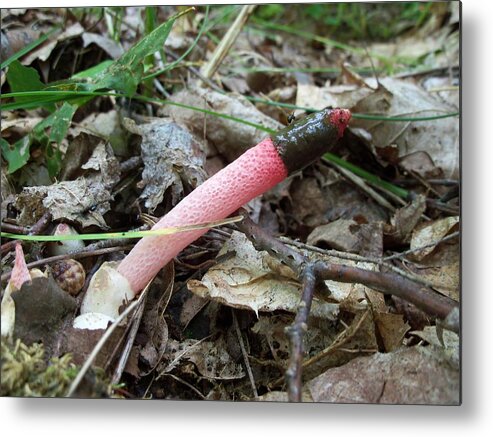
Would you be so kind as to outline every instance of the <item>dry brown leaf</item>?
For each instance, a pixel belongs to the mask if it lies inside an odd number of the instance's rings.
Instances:
[[[410,247],[414,251],[410,257],[417,260],[422,260],[436,249],[436,244],[417,251],[417,249],[439,241],[454,229],[455,229],[459,222],[459,216],[455,216],[453,217],[448,217],[428,223],[413,232]]]
[[[319,246],[321,243],[328,248],[355,253],[359,252],[360,246],[359,231],[360,225],[353,220],[339,219],[328,224],[319,226],[312,231],[307,238],[307,243],[311,245],[315,245]]]
[[[91,113],[79,123],[77,125],[70,128],[70,132],[73,137],[77,137],[82,132],[93,134],[107,141],[109,141],[114,151],[115,155],[127,157],[129,153],[127,141],[128,132],[123,129],[118,111],[114,110],[111,110],[107,112],[99,112]]]
[[[186,126],[199,137],[203,137],[204,131],[207,138],[228,161],[232,161],[251,147],[259,142],[267,136],[265,132],[250,126],[230,120],[170,105],[166,109],[174,120],[180,124]],[[189,88],[174,95],[174,101],[184,104],[210,110],[261,125],[274,130],[278,130],[284,126],[262,113],[249,101],[241,97],[224,95],[206,88],[196,88]]]
[[[391,228],[385,230],[385,236],[391,238],[393,244],[400,244],[408,242],[414,229],[420,220],[422,215],[426,209],[426,196],[418,195],[411,203],[397,210],[391,220]]]
[[[195,317],[210,301],[189,292],[180,308],[180,313],[179,324],[182,331],[185,331],[188,325]]]
[[[222,380],[242,379],[245,375],[241,365],[233,362],[225,347],[223,339],[213,341],[194,340],[190,339],[182,341],[181,343],[175,340],[169,340],[166,353],[163,358],[162,363],[158,368],[160,374],[172,372],[176,368],[186,362],[191,362],[196,365],[197,369],[201,375],[209,379]]]
[[[268,266],[267,258],[271,257],[265,252],[258,252],[244,234],[235,231],[218,254],[220,255],[230,252],[237,252],[235,256],[210,268],[201,281],[195,280],[190,280],[187,285],[189,290],[201,297],[206,297],[235,308],[252,309],[257,315],[261,311],[271,312],[278,310],[282,310],[296,313],[300,300],[300,284],[291,277],[282,276],[272,271]],[[311,315],[315,317],[334,320],[338,312],[338,306],[314,299],[312,306]]]
[[[124,124],[126,129],[135,134],[142,136],[141,153],[144,164],[144,169],[142,175],[142,184],[144,188],[141,198],[145,200],[145,206],[152,212],[163,200],[166,189],[171,188],[172,203],[175,204],[183,197],[184,185],[191,189],[204,182],[206,175],[203,169],[205,158],[203,147],[188,131],[176,124],[163,119],[158,119],[149,123],[137,125],[131,119],[125,119]]]
[[[408,263],[408,268],[415,273],[434,284],[435,289],[457,301],[459,300],[460,292],[460,251],[458,237],[451,241],[446,242],[437,246],[434,251],[423,259],[417,264]]]
[[[283,368],[287,368],[289,359],[291,352],[291,347],[289,339],[286,333],[286,329],[293,324],[293,316],[282,314],[280,315],[270,315],[266,316],[260,315],[258,320],[252,328],[252,332],[260,336],[265,340],[274,359]],[[309,320],[307,331],[304,334],[304,346],[307,356],[315,355],[332,343],[335,337],[333,330],[328,327],[326,322],[319,319],[313,319]]]
[[[28,54],[22,59],[22,64],[26,65],[30,65],[33,61],[37,59],[41,61],[46,61],[49,57],[56,46],[60,42],[73,37],[81,35],[86,31],[78,21],[70,26],[61,33],[57,35],[54,39],[47,41],[38,48],[32,51]]]
[[[415,173],[425,179],[432,178],[438,178],[443,176],[443,172],[440,168],[436,166],[429,154],[425,151],[417,151],[402,157],[399,162],[400,166],[405,170],[411,173]]]
[[[119,179],[120,170],[118,161],[114,157],[110,146],[101,143],[94,150],[88,161],[81,167],[86,170],[84,177],[80,177],[76,180],[61,182],[48,186],[25,187],[16,200],[16,207],[20,210],[19,223],[23,225],[32,225],[48,210],[52,215],[54,220],[64,219],[80,223],[83,228],[93,225],[103,228],[107,228],[103,215],[110,210],[110,202],[112,198],[111,190],[113,186]]]
[[[102,49],[113,59],[117,59],[124,53],[123,49],[119,43],[112,39],[104,35],[98,34],[99,33],[84,32],[82,35],[83,46],[84,48],[88,46],[93,43],[100,47]]]
[[[290,186],[290,194],[292,210],[292,214],[298,223],[311,227],[317,226],[326,222],[325,214],[331,205],[329,200],[325,194],[325,190],[321,188],[316,178],[310,177],[306,177],[301,179],[295,178]]]
[[[73,180],[85,173],[81,168],[83,164],[87,162],[93,153],[96,147],[101,144],[101,138],[80,131],[69,143],[62,162],[62,167],[59,174],[59,181]]]
[[[151,285],[147,293],[144,310],[139,328],[139,336],[143,344],[139,356],[147,365],[146,369],[139,372],[142,374],[148,374],[150,369],[154,369],[159,363],[166,350],[169,337],[168,325],[163,315],[168,305],[173,289],[175,273],[173,262],[167,264],[155,279]]]
[[[363,98],[372,94],[373,90],[369,87],[363,87],[351,85],[340,85],[320,87],[310,84],[299,84],[297,88],[296,101],[297,106],[314,108],[320,110],[326,107],[333,107],[352,108]]]
[[[385,354],[378,353],[368,357],[359,357],[340,367],[331,369],[310,381],[307,386],[315,402],[361,403],[458,405],[460,401],[460,374],[457,369],[447,364],[442,352],[437,349],[426,347],[412,347]]]
[[[438,337],[437,328],[436,326],[426,326],[423,330],[410,332],[410,334],[416,336],[430,344],[438,348],[443,350],[444,355],[452,366],[459,369],[460,365],[460,339],[457,334],[448,330],[443,330],[441,339]]]
[[[375,321],[386,351],[391,352],[398,348],[402,345],[402,341],[407,331],[409,331],[410,327],[404,320],[404,317],[400,314],[385,313],[381,312],[375,315]]]
[[[377,339],[375,333],[375,324],[370,310],[364,310],[357,313],[348,327],[336,335],[333,334],[333,338],[330,342],[326,342],[325,348],[318,350],[311,357],[304,360],[303,367],[303,376],[306,381],[319,375],[323,372],[330,368],[341,366],[356,357],[361,355],[365,356],[378,350]]]
[[[43,120],[41,117],[31,117],[19,118],[17,117],[9,119],[6,113],[6,119],[2,118],[1,129],[2,134],[2,138],[9,138],[10,134],[9,130],[15,131],[15,134],[19,136],[23,136],[31,132],[35,126]]]

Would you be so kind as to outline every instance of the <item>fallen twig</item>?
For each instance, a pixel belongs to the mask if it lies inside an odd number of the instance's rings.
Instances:
[[[27,235],[36,235],[41,233],[51,222],[52,218],[52,214],[49,212],[45,212],[41,218],[33,225]],[[9,251],[14,249],[17,240],[12,240],[0,246],[0,251],[2,254]]]
[[[249,361],[247,352],[244,343],[239,326],[237,318],[235,312],[232,307],[231,310],[235,331],[237,335],[240,347],[243,357],[245,365],[252,389],[255,399],[259,398],[258,397],[258,392],[256,386],[255,381],[251,367]]]

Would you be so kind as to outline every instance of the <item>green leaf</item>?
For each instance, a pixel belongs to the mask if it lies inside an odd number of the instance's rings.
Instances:
[[[33,128],[33,134],[36,140],[45,146],[45,156],[47,167],[50,177],[55,177],[59,172],[61,168],[62,156],[59,148],[54,146],[53,143],[59,146],[65,136],[70,125],[77,106],[65,102],[59,109]],[[49,136],[46,135],[45,130],[51,126]]]
[[[45,151],[46,166],[48,170],[48,173],[51,178],[55,177],[60,172],[61,168],[62,159],[62,155],[59,148],[55,147],[51,144],[48,144]]]
[[[2,155],[8,163],[8,173],[12,173],[21,168],[28,162],[30,154],[30,145],[35,142],[40,144],[45,147],[45,156],[49,173],[51,177],[56,176],[61,168],[61,154],[58,148],[53,146],[53,144],[59,145],[65,136],[77,107],[66,102],[59,109],[47,117],[33,128],[32,132],[11,145],[5,140],[1,138],[1,143]],[[51,128],[48,136],[46,129]]]
[[[39,90],[43,89],[45,85],[41,81],[38,73],[35,69],[31,67],[27,67],[23,66],[20,62],[16,60],[11,63],[9,70],[7,74],[7,80],[11,88],[12,92],[33,91]]]
[[[33,68],[23,66],[19,61],[15,60],[10,65],[7,75],[7,80],[10,86],[12,92],[38,91],[44,89],[45,85],[41,81],[38,72]],[[16,97],[16,102],[20,103],[33,100],[27,97]],[[52,103],[44,106],[49,109],[54,109]]]
[[[115,61],[95,79],[92,89],[101,89],[105,88],[112,89],[131,95],[135,93],[144,73],[144,64],[145,58],[162,48],[167,38],[176,19],[180,16],[189,11],[189,8],[185,11],[174,15],[143,38],[119,59]]]
[[[53,115],[53,120],[49,140],[55,143],[60,144],[63,139],[64,139],[73,117],[78,106],[65,102],[60,109],[57,110]]]
[[[8,174],[12,173],[24,166],[27,162],[29,158],[30,154],[30,150],[31,140],[29,136],[25,136],[12,145],[8,143],[4,138],[0,138],[0,142],[2,153],[2,157],[7,161],[8,165]]]
[[[79,79],[94,78],[107,69],[114,61],[112,60],[105,60],[98,64],[85,70],[81,71],[77,73],[72,76],[72,79]]]

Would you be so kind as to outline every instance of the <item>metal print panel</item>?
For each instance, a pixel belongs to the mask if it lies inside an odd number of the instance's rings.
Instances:
[[[383,404],[460,405],[460,253],[461,181],[460,152],[461,6],[459,2],[381,2],[377,3],[340,3],[3,9],[1,42],[2,196],[1,396],[10,397],[47,397]]]

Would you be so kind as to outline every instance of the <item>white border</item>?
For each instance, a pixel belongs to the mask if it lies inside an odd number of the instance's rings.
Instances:
[[[490,0],[463,0],[463,155],[463,296],[464,300],[463,369],[463,407],[431,407],[315,405],[296,405],[278,404],[139,401],[0,399],[0,430],[5,437],[11,434],[38,436],[44,435],[107,436],[228,436],[295,436],[300,437],[331,436],[394,436],[399,437],[433,435],[483,436],[493,429],[493,413],[492,360],[493,281],[489,274],[493,247],[492,204],[493,129],[492,62],[493,26]],[[169,4],[190,4],[193,2],[153,1],[82,1],[63,1],[63,6]],[[55,7],[55,2],[16,0],[15,7],[44,6]],[[211,3],[198,1],[193,4]]]

